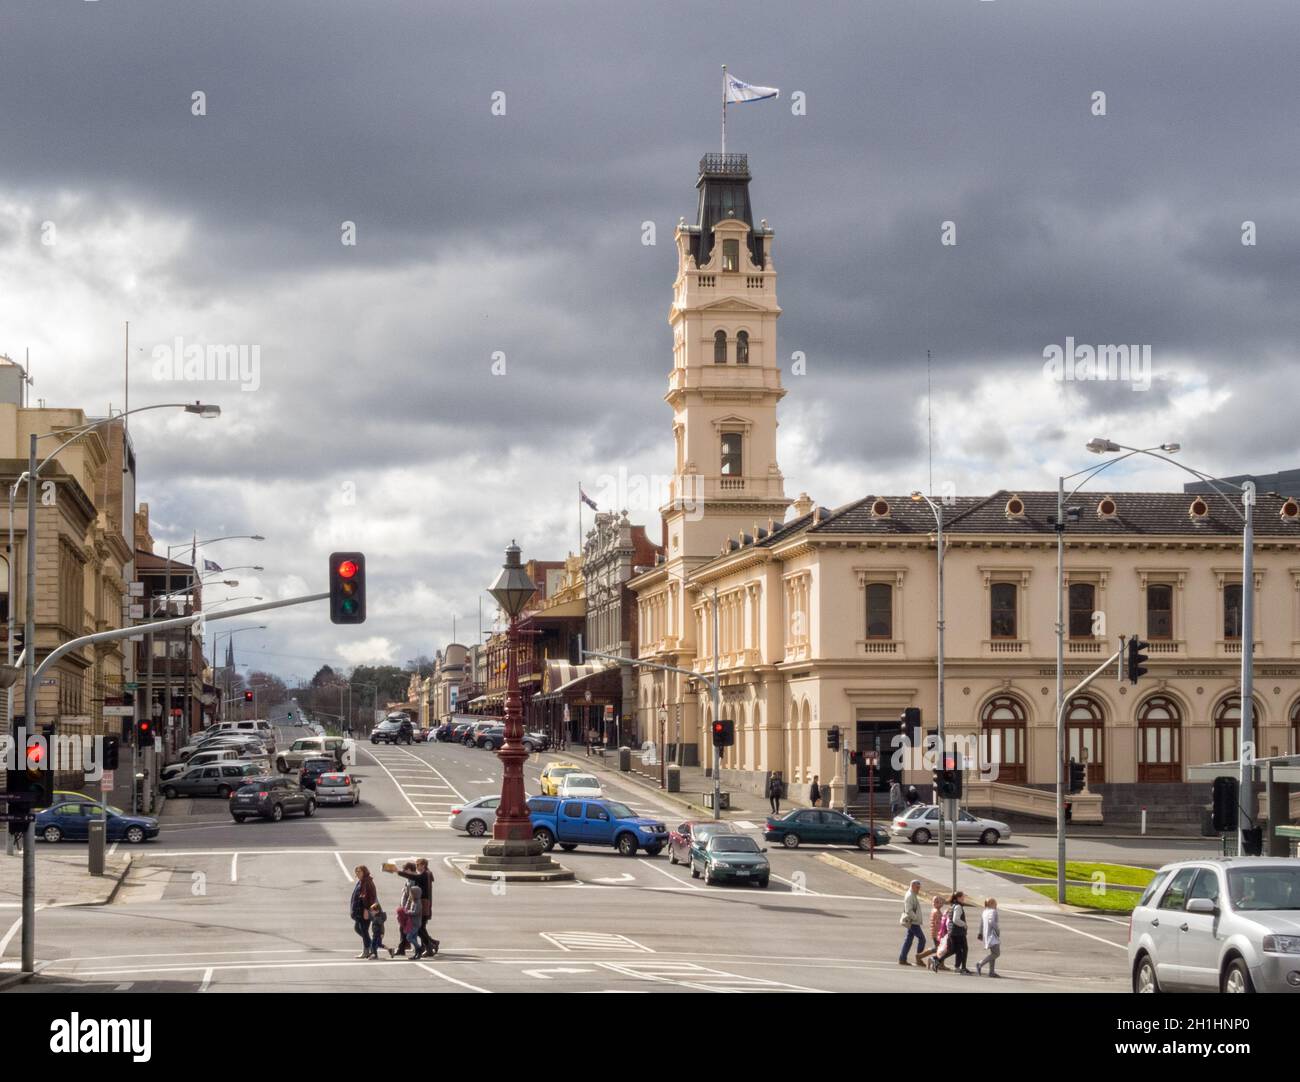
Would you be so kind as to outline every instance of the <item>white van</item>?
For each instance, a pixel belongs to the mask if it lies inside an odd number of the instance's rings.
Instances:
[[[206,732],[225,732],[246,733],[257,736],[264,744],[269,752],[274,753],[276,747],[274,729],[266,719],[251,719],[219,722],[209,728]]]

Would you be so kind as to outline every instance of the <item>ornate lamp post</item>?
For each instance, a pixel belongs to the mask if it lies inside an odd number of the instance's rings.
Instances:
[[[522,743],[523,727],[517,656],[521,636],[518,625],[519,616],[535,592],[535,586],[521,565],[520,550],[514,542],[506,549],[506,562],[489,592],[508,618],[504,743],[497,753],[503,764],[501,799],[495,822],[492,841],[485,844],[482,854],[464,870],[466,878],[517,881],[550,881],[574,878],[574,873],[556,863],[533,837],[529,810],[526,803],[522,766],[528,754]]]

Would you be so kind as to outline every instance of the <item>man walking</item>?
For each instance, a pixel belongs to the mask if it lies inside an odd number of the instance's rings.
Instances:
[[[900,924],[905,927],[906,932],[899,958],[899,965],[909,965],[908,954],[913,940],[917,942],[917,956],[915,964],[922,967],[921,953],[925,950],[926,940],[922,927],[921,904],[919,898],[920,880],[913,879],[908,891],[904,896]]]
[[[770,803],[771,810],[774,815],[780,815],[780,806],[782,794],[782,781],[779,773],[773,772],[769,779],[767,793]]]
[[[889,804],[891,817],[897,815],[904,805],[902,788],[899,780],[896,778],[891,781],[889,788]]]
[[[822,794],[818,775],[814,775],[810,787],[809,797],[811,807],[817,807],[821,804]]]

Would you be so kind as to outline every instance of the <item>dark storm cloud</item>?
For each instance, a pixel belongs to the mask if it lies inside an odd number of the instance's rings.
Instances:
[[[799,460],[781,456],[791,487],[813,489],[822,468],[869,480],[883,469],[911,475],[924,454],[925,350],[932,349],[934,393],[971,398],[986,377],[1041,390],[1044,347],[1062,342],[1150,344],[1159,378],[1142,394],[1105,382],[1062,388],[1036,429],[1048,455],[1082,414],[1144,426],[1188,388],[1232,386],[1226,404],[1177,433],[1200,463],[1225,472],[1295,465],[1291,412],[1300,258],[1293,56],[1300,20],[1295,4],[973,2],[696,5],[313,3],[98,3],[10,5],[0,36],[0,198],[59,219],[69,237],[99,217],[185,224],[186,242],[149,269],[147,298],[119,289],[115,275],[91,262],[84,275],[137,329],[133,395],[221,400],[224,428],[195,434],[138,427],[145,494],[180,534],[227,499],[231,522],[249,521],[266,478],[291,481],[314,507],[347,476],[378,478],[400,466],[436,474],[454,460],[472,485],[510,452],[550,470],[530,478],[518,512],[562,547],[572,529],[553,499],[580,475],[629,463],[668,463],[668,309],[676,219],[695,217],[694,163],[717,144],[719,62],[752,81],[782,86],[781,101],[734,108],[728,148],[750,152],[755,213],[775,227],[781,303],[780,358],[805,353],[809,375],[787,379],[782,435],[800,430]],[[191,341],[260,345],[260,388],[151,384],[149,350],[180,335]],[[107,348],[101,363],[63,367],[43,357],[41,393],[61,402],[116,400],[117,361]],[[475,606],[477,586],[453,585],[468,550],[494,554],[498,539],[482,537],[451,555],[394,567]],[[1006,457],[995,417],[937,440],[957,454]],[[0,214],[0,254],[34,243]],[[426,524],[445,534],[457,520],[454,510],[422,508]],[[443,625],[439,612],[412,615],[397,637]],[[191,91],[206,91],[208,116],[190,115]],[[342,221],[357,223],[357,247],[339,244]],[[1090,115],[1092,92],[1106,92],[1107,116]],[[490,95],[505,91],[507,116],[490,115]],[[794,90],[807,93],[807,116],[790,114]],[[1256,223],[1258,245],[1241,245],[1242,222]],[[957,245],[939,243],[943,222],[955,222]],[[642,222],[655,223],[657,244],[641,244]],[[508,359],[505,377],[490,373],[496,352]],[[120,325],[84,331],[114,341]],[[405,512],[391,495],[381,514]]]

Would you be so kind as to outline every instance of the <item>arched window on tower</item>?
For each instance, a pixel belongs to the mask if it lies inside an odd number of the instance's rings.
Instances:
[[[737,364],[749,364],[749,337],[747,332],[742,330],[738,332],[737,339],[736,360]]]
[[[723,240],[723,251],[722,268],[724,272],[735,272],[739,270],[739,239],[729,238]]]
[[[724,477],[739,477],[742,473],[742,435],[738,433],[723,433],[721,439],[721,472]]]
[[[714,364],[725,364],[727,361],[727,340],[725,331],[719,329],[714,336]]]

